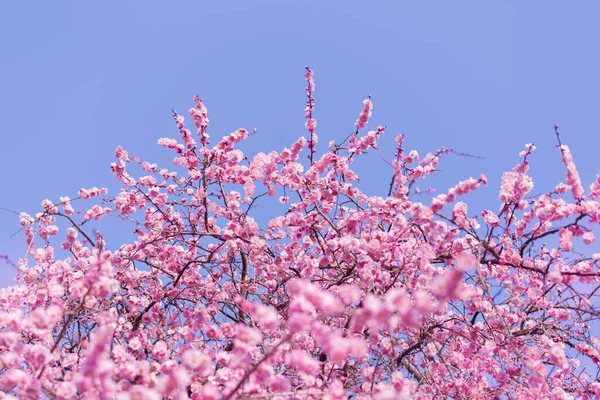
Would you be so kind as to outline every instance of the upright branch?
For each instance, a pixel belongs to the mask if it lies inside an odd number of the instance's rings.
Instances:
[[[368,98],[363,101],[364,107],[355,123],[356,131],[357,134],[359,129],[364,129],[368,123],[369,120],[372,114],[373,105],[371,99],[371,95],[368,95]]]
[[[573,197],[578,201],[583,200],[584,191],[582,186],[580,177],[568,146],[562,145],[560,137],[559,126],[555,124],[554,128],[558,143],[557,147],[559,148],[562,154],[562,160],[563,164],[567,167],[567,178],[566,183],[571,189]]]
[[[312,70],[307,66],[305,67],[306,71],[305,76],[307,83],[306,92],[307,99],[305,111],[305,117],[307,120],[305,125],[308,130],[310,134],[310,138],[308,141],[308,146],[310,153],[309,155],[310,165],[312,165],[314,161],[314,156],[316,149],[316,144],[318,140],[315,130],[317,125],[317,121],[313,116],[313,111],[315,106],[314,101],[313,93],[315,89],[314,79],[314,75]]]

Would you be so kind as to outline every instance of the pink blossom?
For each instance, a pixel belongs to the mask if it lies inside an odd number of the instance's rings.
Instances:
[[[558,344],[556,344],[552,346],[548,352],[548,357],[550,362],[561,367],[566,367],[567,365],[567,360],[562,346]]]
[[[0,378],[0,382],[5,390],[9,390],[17,386],[20,388],[25,388],[30,384],[31,378],[26,372],[21,369],[14,368],[9,370]]]
[[[304,330],[308,328],[310,323],[310,317],[303,313],[295,313],[290,316],[287,322],[288,329],[292,332],[296,333]]]
[[[600,198],[600,175],[599,173],[596,177],[596,178],[592,184],[590,186],[590,197],[594,199],[596,199]]]
[[[312,70],[307,67],[306,68],[305,78],[307,79],[308,85],[308,90],[311,92],[315,90],[314,81],[314,74]]]
[[[595,241],[595,237],[592,231],[588,231],[583,234],[583,240],[586,245],[588,245],[594,242]]]
[[[460,285],[461,280],[462,282],[462,272],[452,269],[435,279],[432,283],[432,289],[433,293],[437,295],[441,299],[453,299],[460,298],[461,294]]]
[[[572,249],[573,243],[573,233],[568,229],[561,229],[559,233],[559,240],[561,248],[565,250],[569,251]]]
[[[156,343],[153,348],[152,353],[153,357],[160,361],[164,360],[168,354],[169,351],[167,343],[161,340]]]
[[[271,330],[277,328],[279,324],[279,318],[278,314],[275,309],[271,307],[267,307],[260,305],[258,305],[255,310],[253,314],[256,320],[263,328],[267,330]]]
[[[31,225],[34,221],[34,220],[29,214],[22,212],[19,215],[21,227],[22,225],[23,227]]]
[[[273,392],[288,392],[291,386],[289,379],[282,375],[276,375],[272,377],[271,378],[269,384],[269,389]]]
[[[311,118],[307,120],[305,124],[310,133],[314,133],[317,123],[316,119],[312,118]]]
[[[176,391],[181,391],[185,390],[186,386],[190,383],[191,379],[187,371],[183,368],[176,366],[170,370],[164,375],[158,383],[159,390],[163,395],[167,395],[171,394]]]
[[[482,212],[483,218],[488,225],[492,228],[497,227],[499,224],[499,220],[498,216],[493,213],[493,212],[489,210],[485,210]]]
[[[312,374],[316,373],[319,367],[319,362],[314,359],[308,354],[302,350],[294,350],[286,355],[286,362],[290,367],[297,368],[298,370],[308,374]]]
[[[217,386],[213,384],[209,383],[203,385],[200,391],[200,397],[201,399],[212,400],[216,400],[220,398],[221,394]]]

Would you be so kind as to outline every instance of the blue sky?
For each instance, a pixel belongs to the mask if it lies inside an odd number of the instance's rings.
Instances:
[[[485,157],[481,160],[452,157],[441,163],[442,175],[431,182],[444,191],[456,181],[486,173],[491,183],[475,200],[479,206],[496,210],[500,172],[513,167],[525,142],[535,142],[539,150],[530,158],[537,189],[549,189],[565,177],[551,125],[560,123],[564,141],[571,147],[586,187],[600,170],[597,155],[599,147],[600,61],[598,50],[600,3],[593,1],[318,1],[253,1],[1,2],[0,7],[0,138],[0,166],[5,181],[0,194],[0,206],[18,211],[37,212],[41,199],[75,195],[81,187],[119,187],[108,169],[116,146],[121,144],[132,154],[167,166],[172,154],[156,146],[158,137],[179,137],[170,115],[171,107],[185,113],[195,92],[205,100],[211,122],[210,133],[218,138],[240,127],[259,130],[243,147],[249,154],[283,148],[304,134],[304,65],[315,70],[317,128],[323,148],[329,140],[344,138],[351,130],[367,94],[373,95],[374,111],[370,126],[387,125],[389,131],[380,144],[389,159],[393,153],[393,135],[404,132],[407,146],[424,154],[443,145]],[[383,195],[389,178],[379,157],[374,153],[358,165],[366,192]],[[15,259],[24,253],[24,237],[11,235],[20,229],[15,215],[1,211],[0,216],[0,253],[9,252]],[[0,285],[10,284],[14,271],[1,264]]]

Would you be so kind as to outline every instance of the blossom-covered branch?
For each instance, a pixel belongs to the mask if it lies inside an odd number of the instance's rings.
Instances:
[[[534,179],[527,174],[535,145],[529,143],[514,168],[502,175],[498,202],[478,211],[469,208],[464,196],[487,185],[487,177],[477,174],[430,198],[419,186],[453,150],[444,147],[424,155],[403,148],[404,136],[399,134],[386,198],[362,192],[351,163],[378,145],[384,126],[360,135],[373,111],[369,96],[352,133],[344,142],[319,153],[316,149],[312,71],[307,68],[307,124],[311,139],[300,138],[279,152],[268,149],[249,157],[235,147],[252,134],[245,129],[238,129],[210,147],[206,105],[196,96],[190,114],[197,131],[195,140],[182,114],[172,112],[181,138],[160,138],[158,144],[174,154],[172,169],[137,159],[118,146],[111,169],[123,187],[110,198],[106,189],[82,189],[76,199],[44,200],[39,214],[18,213],[29,248],[28,254],[14,264],[18,270],[15,286],[0,290],[0,386],[4,394],[18,398],[213,399],[346,399],[450,398],[589,399],[600,397],[600,343],[590,328],[600,317],[597,301],[600,255],[592,250],[595,228],[600,222],[600,182],[594,181],[587,198],[569,149],[558,140],[567,178],[542,195],[530,196]],[[104,221],[133,236],[119,245],[89,230],[89,221]],[[309,163],[300,157],[305,150]]]

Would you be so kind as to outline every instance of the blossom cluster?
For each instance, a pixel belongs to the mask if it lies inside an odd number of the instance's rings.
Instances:
[[[468,208],[466,195],[488,184],[486,176],[466,179],[429,200],[419,185],[451,151],[445,147],[421,157],[416,150],[404,150],[403,135],[398,135],[386,198],[362,192],[351,162],[377,147],[383,126],[360,136],[358,130],[344,142],[318,154],[314,146],[315,137],[298,139],[285,149],[247,157],[236,146],[252,134],[240,128],[210,147],[207,106],[196,96],[190,115],[197,130],[198,144],[182,115],[172,112],[182,138],[160,138],[157,144],[174,153],[173,169],[137,159],[118,146],[111,169],[123,188],[110,198],[105,188],[81,189],[77,198],[61,197],[59,202],[43,200],[39,214],[18,214],[30,250],[17,264],[16,285],[0,290],[0,386],[3,398],[166,399],[414,399],[448,398],[591,399],[600,397],[600,383],[596,378],[600,361],[600,343],[590,328],[600,315],[595,295],[600,287],[600,254],[589,250],[595,242],[594,229],[600,222],[599,182],[592,183],[587,198],[568,147],[560,145],[567,180],[548,193],[530,196],[534,181],[527,173],[533,145],[528,145],[520,163],[502,176],[498,204],[478,212]],[[116,246],[99,232],[88,232],[88,221],[106,218],[132,234],[131,240]],[[313,74],[307,69],[308,95],[307,126],[312,136]],[[368,98],[355,127],[366,128],[373,106]],[[279,210],[285,202],[285,212],[266,218],[255,210]],[[311,163],[304,163],[299,155],[308,149]]]
[[[364,106],[356,122],[355,121],[355,126],[359,129],[364,129],[366,126],[372,114],[372,110],[373,106],[371,99],[371,95],[368,98],[363,101]]]

